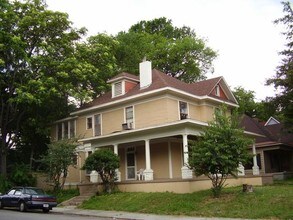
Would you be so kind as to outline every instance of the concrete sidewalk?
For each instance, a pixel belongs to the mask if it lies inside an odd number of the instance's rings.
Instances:
[[[113,219],[117,219],[144,220],[167,220],[171,219],[194,220],[208,220],[223,219],[227,220],[230,218],[214,218],[198,217],[178,216],[162,215],[146,214],[138,213],[134,213],[119,211],[113,211],[91,210],[79,209],[75,207],[77,206],[66,206],[62,207],[57,207],[53,208],[52,213],[61,214],[73,215],[88,216],[98,217],[105,218]],[[243,219],[238,219],[241,220],[245,220]]]

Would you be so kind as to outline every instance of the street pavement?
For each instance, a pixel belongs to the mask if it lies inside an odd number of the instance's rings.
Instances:
[[[118,211],[111,211],[95,210],[91,210],[79,209],[75,206],[59,206],[54,208],[53,207],[52,213],[54,213],[70,215],[91,216],[104,218],[126,220],[126,219],[133,220],[170,220],[174,219],[191,220],[214,220],[218,219],[227,220],[232,218],[216,218],[196,217],[182,216],[160,215],[148,214],[138,213],[134,213]],[[237,219],[239,220],[245,220],[243,219]]]

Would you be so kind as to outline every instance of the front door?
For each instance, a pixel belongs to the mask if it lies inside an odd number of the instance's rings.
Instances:
[[[136,171],[135,173],[136,169],[135,156],[135,148],[133,147],[129,147],[128,149],[127,147],[126,156],[126,168],[127,172],[126,174],[127,180],[134,180],[136,176]]]

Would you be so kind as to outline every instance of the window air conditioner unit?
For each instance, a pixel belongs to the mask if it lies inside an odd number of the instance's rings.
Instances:
[[[132,123],[123,123],[122,125],[122,129],[125,130],[130,130],[134,127],[132,127]]]
[[[182,113],[181,112],[180,117],[181,120],[186,119],[188,118],[188,114],[186,113]]]

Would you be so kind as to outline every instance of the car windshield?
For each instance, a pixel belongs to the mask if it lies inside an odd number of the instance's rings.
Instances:
[[[25,192],[28,194],[33,195],[44,195],[45,194],[43,190],[38,188],[26,188]]]

